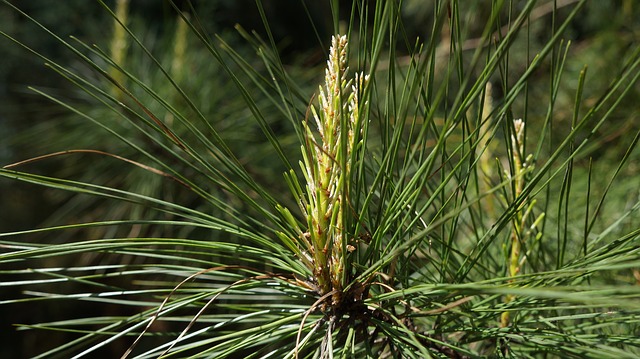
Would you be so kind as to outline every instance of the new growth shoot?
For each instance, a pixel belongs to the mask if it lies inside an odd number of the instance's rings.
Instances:
[[[348,202],[349,198],[352,154],[361,130],[359,94],[366,84],[368,77],[357,73],[354,79],[348,78],[347,55],[347,36],[334,36],[326,69],[324,86],[319,86],[318,97],[318,105],[310,107],[314,121],[304,121],[305,144],[301,147],[304,160],[300,163],[306,183],[306,193],[298,199],[306,221],[307,231],[300,231],[295,250],[299,257],[311,270],[320,295],[331,293],[332,305],[339,305],[348,278],[345,272],[345,261],[348,254],[345,223],[345,208],[349,208]],[[309,122],[315,122],[315,130]]]

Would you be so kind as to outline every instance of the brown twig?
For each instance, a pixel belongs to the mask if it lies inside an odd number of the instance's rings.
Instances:
[[[158,169],[152,167],[127,158],[114,154],[98,150],[86,149],[71,149],[73,150],[68,150],[51,153],[35,157],[10,164],[3,166],[4,169],[11,169],[18,166],[24,165],[46,159],[59,156],[71,154],[81,153],[98,154],[114,158],[136,166],[152,173],[174,180],[187,188],[191,189],[191,186],[180,179],[172,175]]]

